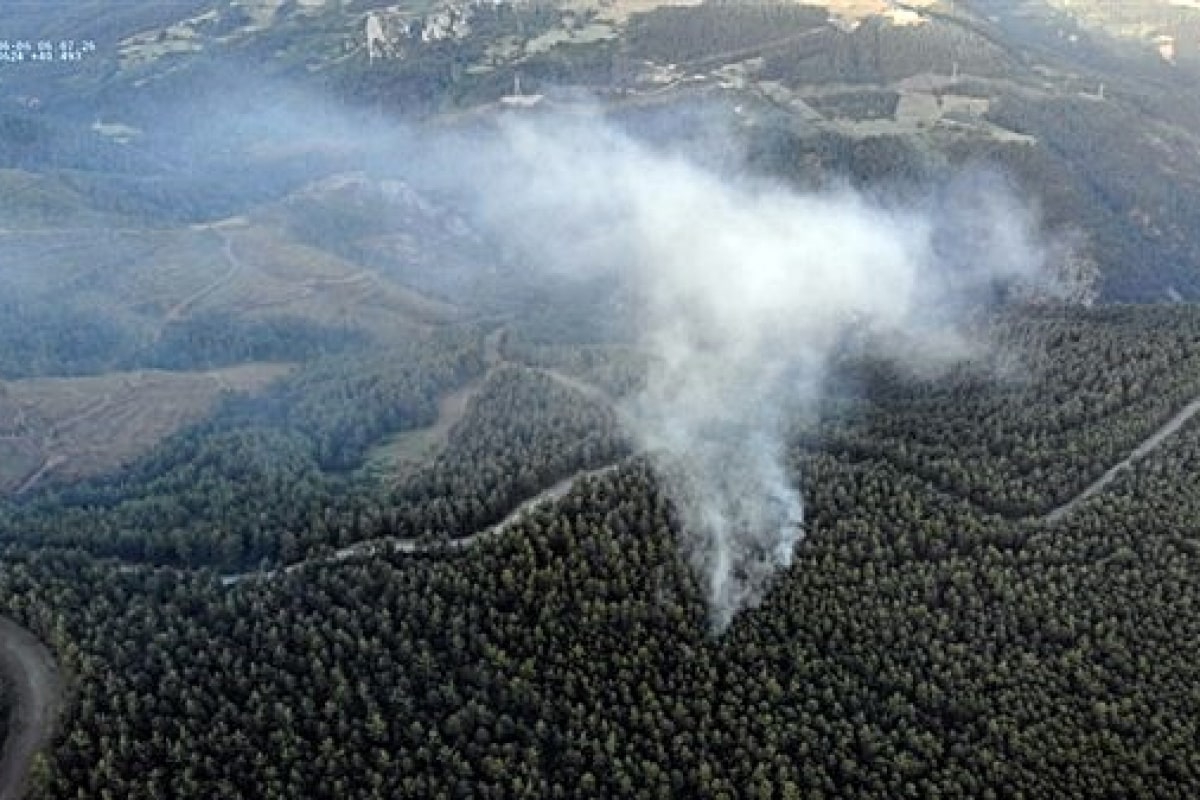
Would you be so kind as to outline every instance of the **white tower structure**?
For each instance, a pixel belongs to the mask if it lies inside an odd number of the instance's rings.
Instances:
[[[369,60],[373,62],[378,57],[382,57],[383,49],[386,45],[386,39],[382,23],[378,15],[373,12],[367,15],[365,30]]]

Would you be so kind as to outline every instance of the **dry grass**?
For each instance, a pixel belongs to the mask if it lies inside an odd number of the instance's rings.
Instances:
[[[0,438],[0,489],[6,490],[18,486],[41,466],[45,458],[38,448],[29,441],[21,439]]]
[[[0,384],[0,401],[14,424],[0,435],[0,491],[18,491],[50,477],[71,480],[110,472],[149,450],[165,437],[209,415],[224,391],[257,393],[291,369],[287,364],[258,363],[202,372],[134,371],[90,377],[24,379]]]
[[[395,434],[369,452],[364,465],[365,471],[393,483],[397,483],[423,465],[429,463],[444,446],[452,429],[463,418],[472,398],[479,391],[484,379],[480,377],[461,388],[442,397],[438,404],[438,417],[435,423],[428,427],[405,431]]]
[[[331,327],[358,329],[382,338],[395,338],[456,318],[454,307],[425,297],[374,272],[319,249],[300,244],[276,227],[236,219],[224,223],[175,229],[107,230],[64,228],[0,229],[0,246],[29,271],[22,283],[41,295],[50,291],[91,305],[109,319],[132,321],[149,334],[192,317],[209,314],[260,319],[289,317]]]
[[[703,0],[567,0],[561,4],[563,9],[579,12],[596,9],[598,19],[623,24],[632,14],[648,12],[661,7],[682,6],[686,7],[700,5]]]
[[[221,309],[240,316],[261,317],[283,316],[304,318],[325,325],[359,328],[385,337],[442,322],[454,316],[454,310],[449,306],[427,298],[326,252],[290,240],[268,227],[247,227],[224,232],[228,242],[224,257],[227,263],[231,254],[238,268],[235,275],[207,297],[197,308]]]

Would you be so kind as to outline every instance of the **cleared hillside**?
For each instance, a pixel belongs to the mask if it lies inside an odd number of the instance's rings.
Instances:
[[[43,481],[68,481],[109,473],[152,450],[162,439],[210,414],[224,394],[231,392],[255,394],[289,371],[290,365],[266,363],[191,373],[156,371],[139,371],[78,378],[40,378],[0,382],[0,415],[5,421],[0,437],[0,462],[5,465],[0,491],[21,493],[30,490]]]

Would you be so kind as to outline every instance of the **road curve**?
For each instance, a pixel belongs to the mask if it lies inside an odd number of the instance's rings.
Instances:
[[[223,229],[213,226],[223,242],[222,251],[228,265],[227,270],[212,281],[177,303],[169,309],[160,323],[155,339],[160,339],[167,327],[182,320],[192,307],[233,280],[243,270],[243,263],[234,251],[232,237]]]
[[[524,501],[506,515],[501,521],[466,536],[430,543],[414,538],[388,537],[363,540],[325,555],[314,556],[293,563],[281,569],[225,574],[218,576],[222,585],[229,586],[250,580],[273,578],[281,574],[292,574],[312,565],[330,565],[356,558],[363,558],[390,552],[411,554],[418,553],[462,550],[486,538],[503,533],[525,516],[539,507],[561,499],[580,481],[605,475],[617,470],[624,462],[620,461],[597,468],[581,470],[545,489]]]
[[[1109,485],[1120,473],[1158,447],[1200,411],[1200,397],[1196,397],[1146,439],[1126,457],[1106,471],[1103,475],[1072,498],[1043,515],[1042,520],[1052,523],[1057,522],[1069,515],[1082,503],[1097,494]]]
[[[613,472],[621,465],[621,461],[590,469],[581,469],[522,502],[497,523],[468,535],[433,544],[410,538],[388,537],[363,540],[324,555],[313,556],[276,569],[223,574],[218,577],[222,585],[229,586],[251,580],[275,577],[280,574],[292,574],[310,565],[335,563],[385,552],[415,553],[446,549],[455,550],[466,548],[482,539],[504,532],[527,513],[542,505],[560,499],[579,481]],[[439,404],[439,417],[431,428],[442,441],[448,437],[450,429],[460,421],[470,400],[478,393],[486,379],[500,366],[508,362],[502,352],[505,329],[501,327],[491,332],[484,340],[484,359],[488,368],[485,373],[461,388],[443,397]],[[554,369],[523,365],[527,369],[543,375],[592,401],[616,409],[613,399],[599,388]]]
[[[315,559],[290,566],[289,571],[315,561],[331,562],[388,551],[410,553],[444,549],[464,549],[485,538],[503,533],[528,514],[540,507],[563,498],[578,482],[610,473],[621,467],[622,461],[596,468],[581,470],[561,480],[522,502],[500,521],[466,536],[428,545],[416,539],[392,538],[366,540],[346,547],[323,559]]]
[[[6,617],[0,616],[0,667],[13,695],[7,734],[0,759],[0,800],[16,800],[22,796],[34,755],[49,741],[61,705],[62,687],[56,663],[47,648],[27,630]]]

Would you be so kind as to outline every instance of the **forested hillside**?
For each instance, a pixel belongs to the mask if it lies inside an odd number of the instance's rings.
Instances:
[[[354,557],[229,585],[193,568],[389,535],[437,537],[470,534],[561,476],[622,457],[597,400],[560,383],[556,364],[588,372],[627,359],[621,351],[540,352],[541,367],[501,364],[485,379],[438,460],[391,493],[386,510],[339,514],[320,434],[286,388],[313,384],[327,397],[362,389],[349,374],[320,365],[291,377],[263,401],[235,404],[110,485],[46,495],[8,510],[9,545],[0,578],[9,611],[50,643],[73,678],[74,696],[40,790],[44,796],[466,796],[845,796],[1043,794],[1088,797],[1107,791],[1186,797],[1200,779],[1189,743],[1197,736],[1195,574],[1195,495],[1188,480],[1200,442],[1194,422],[1063,522],[1036,519],[1068,487],[1093,477],[1196,391],[1197,369],[1179,356],[1198,350],[1196,316],[1188,311],[1125,308],[1084,314],[1051,310],[1001,321],[1018,367],[930,382],[852,361],[861,395],[830,403],[826,424],[802,432],[792,455],[807,497],[808,536],[762,606],[737,617],[725,636],[712,637],[694,574],[676,549],[677,516],[644,460],[575,484],[567,496],[467,549]],[[237,530],[253,520],[261,548],[222,562],[200,546],[214,530]],[[293,436],[309,477],[298,481],[279,448],[259,466],[247,448],[255,437]],[[188,529],[195,544],[161,553],[173,569],[134,566]],[[186,458],[192,472],[171,476],[181,448],[199,446],[212,456]],[[1106,425],[1124,435],[1097,451],[1093,432]],[[161,503],[186,503],[186,517],[171,516]],[[120,559],[97,561],[65,543]],[[399,401],[407,384],[399,380],[386,395]],[[871,409],[847,418],[846,402]],[[408,425],[427,421],[418,403]]]
[[[32,41],[95,40],[86,61],[0,68],[0,622],[26,628],[52,652],[43,687],[0,668],[0,742],[22,738],[37,755],[0,761],[0,785],[27,784],[27,798],[599,798],[1198,797],[1200,787],[1200,291],[1200,112],[1191,57],[1168,58],[1146,31],[1118,40],[1028,3],[708,2],[178,2],[80,0],[57,9],[19,1],[7,19]]]

